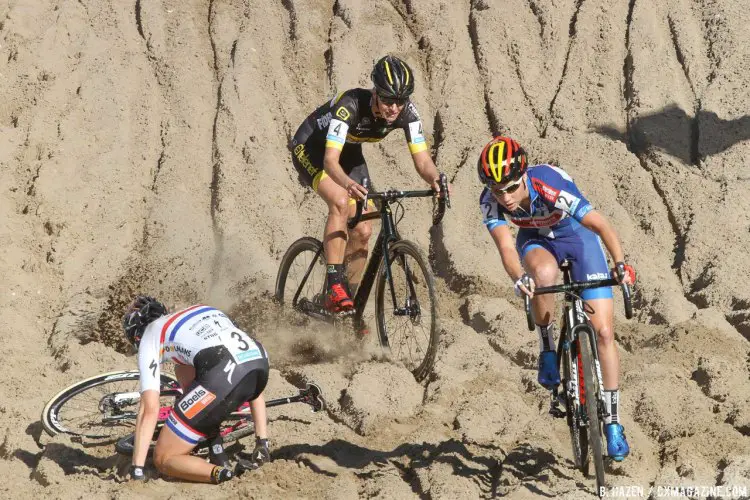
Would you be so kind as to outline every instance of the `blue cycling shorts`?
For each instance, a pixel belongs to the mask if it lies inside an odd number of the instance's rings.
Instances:
[[[578,230],[551,238],[543,237],[536,229],[520,229],[516,241],[516,247],[522,260],[530,250],[539,247],[543,248],[551,253],[557,261],[559,266],[566,258],[571,264],[571,273],[573,281],[583,281],[595,279],[607,279],[611,277],[606,257],[601,240],[595,233],[584,227],[580,227]],[[613,299],[611,287],[601,287],[584,290],[580,296],[585,300],[606,298]]]

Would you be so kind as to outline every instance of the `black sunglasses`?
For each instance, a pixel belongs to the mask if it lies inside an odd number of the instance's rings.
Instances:
[[[408,98],[395,98],[385,97],[378,94],[378,99],[384,104],[388,106],[395,104],[399,106],[401,106],[405,105],[408,100]]]

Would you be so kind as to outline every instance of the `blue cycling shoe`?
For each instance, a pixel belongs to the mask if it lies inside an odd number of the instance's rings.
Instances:
[[[552,350],[540,352],[538,363],[538,383],[549,390],[560,384],[560,377],[558,368],[556,351]]]
[[[617,423],[605,424],[605,433],[607,441],[607,451],[609,457],[618,462],[623,461],[628,455],[630,450],[624,432],[623,426]]]

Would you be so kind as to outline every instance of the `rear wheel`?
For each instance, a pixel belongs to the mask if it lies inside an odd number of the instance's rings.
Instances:
[[[377,277],[376,290],[376,311],[378,331],[381,344],[384,348],[389,349],[392,356],[403,363],[414,375],[418,381],[422,381],[432,370],[439,339],[437,311],[433,276],[417,246],[409,241],[402,240],[390,245],[389,252],[391,265],[390,269],[395,297],[395,305],[386,273],[385,258]]]
[[[281,261],[277,277],[275,294],[278,301],[283,304],[290,305],[295,309],[305,309],[312,306],[322,307],[326,282],[326,263],[321,241],[311,237],[302,237],[291,244]]]
[[[52,435],[63,433],[92,439],[115,440],[134,431],[137,412],[140,396],[139,371],[118,371],[95,376],[77,383],[63,390],[49,401],[42,412],[42,423],[45,431]],[[171,406],[175,396],[181,394],[177,380],[170,375],[161,373],[161,404]]]
[[[605,475],[602,446],[602,426],[599,416],[599,399],[602,392],[597,374],[593,351],[597,346],[591,343],[594,333],[587,325],[579,328],[577,337],[580,350],[581,365],[585,387],[582,391],[585,402],[586,414],[588,418],[588,438],[595,469],[598,492],[605,484]]]

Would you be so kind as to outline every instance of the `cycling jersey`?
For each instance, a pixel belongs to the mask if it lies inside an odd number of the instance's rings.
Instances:
[[[145,330],[139,346],[138,359],[141,392],[148,390],[160,390],[160,364],[169,361],[179,364],[195,366],[196,356],[203,350],[217,346],[224,346],[237,364],[244,363],[267,356],[263,348],[244,332],[238,329],[224,313],[212,307],[201,305],[196,305],[160,318],[150,323]]]
[[[528,212],[520,207],[512,212],[503,207],[494,197],[489,189],[485,188],[479,198],[484,217],[484,223],[490,231],[499,225],[503,225],[509,222],[521,228],[535,231],[541,236],[552,238],[561,235],[568,234],[581,228],[580,221],[593,207],[580,192],[570,176],[560,168],[551,165],[544,164],[528,167],[526,183],[530,197],[530,208]]]
[[[554,255],[559,265],[564,260],[570,260],[572,280],[579,281],[610,278],[610,274],[601,240],[597,235],[579,223],[594,208],[582,194],[570,176],[560,168],[551,165],[543,164],[529,167],[527,171],[526,185],[530,195],[530,207],[529,212],[520,207],[511,212],[501,205],[486,186],[480,197],[480,204],[486,226],[490,232],[497,227],[511,223],[519,227],[516,246],[521,259],[534,248],[542,247]],[[613,296],[609,286],[585,290],[582,294],[583,299],[609,298]]]
[[[315,189],[323,174],[323,161],[325,148],[332,147],[342,152],[338,161],[348,176],[352,169],[365,163],[360,144],[367,142],[379,142],[392,131],[400,128],[404,131],[411,154],[427,150],[427,143],[423,133],[423,126],[415,105],[409,100],[393,123],[389,123],[384,119],[375,116],[372,110],[373,95],[370,89],[356,88],[341,93],[318,108],[305,119],[296,132],[290,146],[293,162],[303,181]]]

